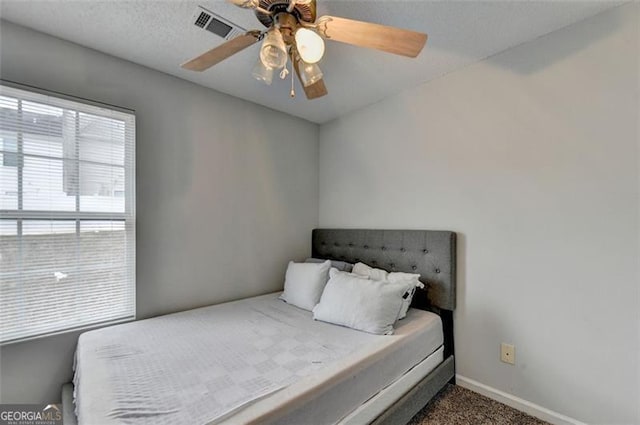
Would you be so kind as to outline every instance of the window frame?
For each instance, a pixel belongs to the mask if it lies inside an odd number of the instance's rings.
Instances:
[[[135,110],[73,96],[18,83],[0,78],[0,94],[18,99],[18,122],[22,114],[21,104],[25,101],[43,103],[42,95],[50,99],[46,104],[56,107],[73,110],[76,114],[76,120],[81,113],[122,120],[125,124],[125,136],[124,161],[122,165],[97,163],[87,160],[81,160],[78,148],[73,159],[80,167],[81,163],[106,165],[123,168],[125,177],[124,186],[124,212],[80,211],[82,195],[80,189],[75,192],[75,207],[74,211],[54,210],[23,210],[24,199],[23,180],[25,156],[36,158],[65,160],[47,155],[24,154],[23,132],[16,130],[16,150],[13,154],[17,159],[17,200],[16,209],[0,209],[0,219],[5,220],[16,220],[16,238],[22,237],[22,223],[26,220],[63,221],[74,221],[76,226],[76,239],[81,237],[80,223],[88,221],[120,221],[124,223],[127,246],[126,267],[127,277],[132,283],[132,310],[130,315],[112,320],[88,323],[6,340],[0,340],[0,346],[38,339],[83,330],[93,329],[113,324],[132,321],[137,318],[136,241],[136,141],[137,130]],[[21,91],[19,96],[11,93],[14,89]],[[4,153],[4,145],[0,142],[0,151]],[[132,141],[129,149],[127,143],[128,139]],[[97,115],[96,108],[103,113]]]

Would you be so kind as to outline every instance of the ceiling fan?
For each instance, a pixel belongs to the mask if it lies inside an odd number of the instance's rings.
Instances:
[[[203,71],[258,42],[264,40],[258,59],[252,73],[255,78],[267,84],[271,84],[274,72],[281,69],[280,78],[285,79],[289,73],[287,66],[289,60],[302,85],[307,98],[314,99],[328,94],[318,63],[323,56],[325,48],[324,39],[370,48],[408,57],[417,57],[427,41],[427,34],[377,24],[330,16],[316,17],[316,0],[227,0],[239,7],[254,10],[257,18],[267,29],[263,31],[259,30],[251,30],[228,41],[183,64],[183,68],[194,71]],[[291,97],[295,96],[292,77]]]

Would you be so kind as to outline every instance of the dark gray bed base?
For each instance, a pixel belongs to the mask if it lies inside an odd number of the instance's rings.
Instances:
[[[405,425],[440,391],[445,387],[455,373],[453,356],[449,356],[435,369],[380,416],[371,423],[378,425]]]
[[[405,424],[431,400],[448,382],[455,383],[454,339],[453,334],[453,314],[456,298],[456,233],[448,231],[403,230],[335,229],[314,229],[312,236],[312,256],[316,258],[338,260],[353,263],[361,262],[373,267],[400,272],[419,273],[426,290],[419,290],[414,296],[412,307],[434,312],[440,315],[443,323],[444,343],[444,361],[392,406],[372,423],[377,424]]]

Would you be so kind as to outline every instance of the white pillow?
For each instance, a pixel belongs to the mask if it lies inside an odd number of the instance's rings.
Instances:
[[[419,282],[420,274],[409,273],[399,272],[392,272],[388,274],[388,280],[393,283],[401,281],[414,281]]]
[[[394,325],[398,318],[403,302],[402,296],[406,291],[406,284],[370,280],[366,277],[356,276],[347,273],[336,271],[326,286],[319,302],[313,310],[315,320],[328,322],[375,334],[392,334]]]
[[[424,288],[424,284],[419,281],[420,274],[398,272],[389,273],[388,281],[395,283],[404,282],[407,284],[407,293],[403,296],[404,300],[402,308],[400,314],[399,319],[405,318],[414,296],[417,288]]]
[[[419,281],[420,275],[411,273],[395,272],[389,273],[384,270],[370,267],[362,263],[357,263],[353,268],[353,273],[369,277],[373,280],[386,281],[393,283],[405,283],[406,287],[406,292],[403,296],[403,305],[399,315],[399,319],[405,318],[415,293],[416,287],[424,288],[424,285]]]
[[[352,273],[364,276],[368,276],[370,279],[375,280],[382,281],[387,280],[388,272],[384,270],[370,267],[367,265],[359,262],[353,266]]]
[[[343,261],[331,260],[331,266],[341,271],[351,272],[353,267],[353,264],[349,263]],[[308,258],[304,261],[307,263],[321,263],[325,261],[325,260],[320,259],[316,258]]]
[[[322,263],[299,263],[289,262],[285,278],[284,291],[280,298],[288,303],[303,309],[311,311],[319,301],[328,279],[328,273],[332,263],[328,260]]]
[[[361,278],[369,281],[369,277],[356,274],[352,272],[340,270],[339,269],[332,266],[329,271],[329,280],[338,274]]]

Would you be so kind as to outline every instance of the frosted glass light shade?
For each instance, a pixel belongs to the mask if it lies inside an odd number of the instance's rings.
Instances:
[[[301,58],[307,63],[312,64],[316,63],[322,59],[325,49],[324,41],[318,34],[311,30],[304,28],[299,28],[295,34],[295,38],[297,50]]]
[[[279,69],[286,65],[287,57],[287,50],[281,33],[276,27],[267,33],[260,51],[260,59],[264,65],[272,69]]]
[[[323,78],[323,74],[319,66],[315,63],[307,63],[302,60],[298,61],[298,67],[301,81],[304,87],[307,87],[317,82]]]
[[[272,68],[265,66],[259,57],[254,67],[252,72],[252,76],[256,79],[263,82],[268,85],[272,83],[274,71]]]

